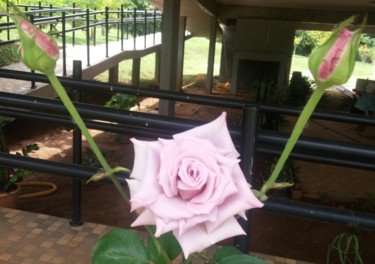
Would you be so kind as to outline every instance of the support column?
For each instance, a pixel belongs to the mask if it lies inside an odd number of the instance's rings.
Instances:
[[[180,3],[180,0],[163,0],[163,12],[162,35],[161,60],[160,88],[162,90],[172,91],[176,91],[176,85],[177,81],[176,77],[177,73],[178,37],[179,29]],[[160,100],[159,105],[159,114],[173,116],[175,112],[174,106],[174,102],[165,100]]]
[[[178,50],[177,59],[178,57],[177,64],[177,71],[176,80],[177,78],[176,85],[177,91],[181,91],[181,89],[183,82],[183,65],[184,59],[185,41],[186,21],[186,17],[180,17],[179,22],[179,27],[178,46]]]
[[[205,89],[207,93],[211,93],[212,92],[213,82],[214,69],[215,57],[216,35],[217,31],[217,24],[216,17],[211,17],[210,26],[210,40],[209,44],[208,63],[207,72]]]
[[[118,83],[119,77],[119,66],[118,64],[113,67],[109,69],[108,82],[113,83]]]
[[[141,61],[140,58],[135,58],[133,59],[132,70],[132,86],[134,86],[139,87],[140,83],[140,65]]]

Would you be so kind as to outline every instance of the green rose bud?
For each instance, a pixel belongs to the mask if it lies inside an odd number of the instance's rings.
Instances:
[[[354,17],[350,17],[350,18],[341,23],[333,32],[328,40],[321,46],[315,49],[310,56],[308,62],[310,71],[318,85],[326,87],[346,83],[353,71],[355,63],[356,54],[361,32],[363,25],[358,29],[354,31],[349,31],[346,27],[350,25],[354,21]]]
[[[21,20],[15,19],[15,22],[19,32],[21,42],[17,51],[18,52],[18,56],[30,69],[42,72],[43,73],[51,72],[55,69],[56,63],[59,57],[59,49],[57,44],[54,39],[45,33],[40,30],[31,23],[26,20],[20,19]]]

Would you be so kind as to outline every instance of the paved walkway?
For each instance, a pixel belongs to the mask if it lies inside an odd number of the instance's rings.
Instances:
[[[73,227],[69,225],[69,220],[57,217],[5,208],[0,208],[0,219],[1,223],[0,228],[0,249],[0,263],[40,264],[44,263],[67,264],[89,264],[92,260],[92,250],[97,240],[115,227],[92,223],[85,223],[81,226],[77,227]],[[255,255],[267,261],[268,264],[309,264],[304,262],[261,254],[252,253]]]
[[[36,88],[31,90],[31,82],[27,81],[15,80],[3,78],[0,78],[0,91],[21,94],[28,94],[37,92],[37,90],[41,89],[47,84],[40,83],[36,83]],[[85,69],[89,67],[87,64],[87,50],[86,45],[66,45],[66,62],[67,66],[66,73],[68,77],[72,74],[73,60],[82,60],[82,68]],[[136,44],[134,50],[134,39],[124,40],[123,46],[125,51],[140,50],[151,47],[151,46],[161,44],[161,34],[157,33],[155,36],[151,35],[146,35],[146,46],[144,37],[140,37],[136,38]],[[100,44],[102,45],[90,46],[90,64],[91,66],[106,59],[106,49],[105,44]],[[109,57],[113,56],[121,52],[121,41],[109,43],[108,53]],[[2,68],[7,69],[31,72],[22,62],[21,62],[19,62]],[[59,76],[63,76],[63,66],[62,51],[61,49],[55,72]]]

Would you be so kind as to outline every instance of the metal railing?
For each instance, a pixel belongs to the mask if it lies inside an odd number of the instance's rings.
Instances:
[[[124,85],[109,84],[93,81],[79,80],[79,71],[76,66],[74,78],[59,77],[64,86],[75,91],[123,93],[139,96],[216,106],[223,108],[233,108],[242,110],[242,121],[240,127],[230,127],[230,133],[241,155],[241,167],[250,183],[254,174],[252,163],[258,154],[262,153],[277,155],[281,152],[287,137],[279,132],[267,131],[259,128],[259,113],[275,113],[283,115],[298,115],[300,110],[282,107],[250,104],[246,102],[238,100],[141,88]],[[177,133],[201,124],[199,121],[112,109],[93,105],[81,104],[77,102],[76,106],[89,128],[142,137],[155,138],[159,137],[168,138]],[[293,152],[292,157],[309,161],[333,164],[364,169],[374,171],[375,146],[325,140],[323,139],[302,137],[298,142]],[[74,124],[60,101],[49,99],[0,92],[0,115],[19,119],[43,121],[66,125],[74,128]],[[322,220],[355,227],[375,229],[375,214],[364,213],[280,199],[270,198],[266,202],[263,210],[267,210],[311,219]],[[0,163],[4,166],[16,167],[48,173],[68,176],[74,179],[88,179],[98,169],[75,164],[67,164],[0,153]],[[321,112],[317,111],[313,114],[314,118],[375,126],[375,120],[369,117],[346,114]],[[14,79],[31,80],[47,83],[47,78],[40,74],[13,71],[9,70],[0,70],[0,77]],[[80,224],[80,187],[76,185],[77,190],[74,196],[75,205],[71,223]],[[237,246],[244,252],[248,252],[248,235],[235,240]],[[73,140],[73,152],[80,156],[80,141]],[[249,230],[249,222],[242,221],[245,230]],[[122,183],[127,175],[117,175]]]
[[[104,10],[83,10],[76,7],[74,3],[72,7],[53,7],[51,4],[49,7],[41,6],[40,1],[38,6],[18,5],[24,8],[24,13],[33,24],[42,27],[49,25],[49,32],[50,34],[61,38],[63,69],[63,76],[67,76],[66,56],[67,58],[66,49],[68,36],[71,34],[71,45],[76,45],[77,36],[76,35],[77,31],[85,31],[85,41],[87,56],[87,66],[90,66],[90,46],[96,45],[99,38],[97,32],[98,27],[102,30],[104,36],[105,52],[103,59],[109,57],[109,49],[110,37],[109,33],[112,27],[116,27],[116,41],[121,41],[121,51],[125,50],[124,45],[124,41],[133,38],[133,50],[137,50],[137,41],[139,41],[139,37],[143,37],[143,48],[147,48],[147,35],[153,35],[153,41],[152,45],[156,45],[156,34],[161,32],[162,15],[160,11],[156,10],[126,10],[123,4],[119,10],[109,10],[109,7]],[[10,17],[6,16],[6,22],[0,23],[0,31],[7,31],[7,40],[0,42],[0,46],[3,45],[13,43],[18,41],[18,39],[11,39],[11,31],[16,29],[14,23],[8,21]],[[61,24],[61,29],[56,26]]]

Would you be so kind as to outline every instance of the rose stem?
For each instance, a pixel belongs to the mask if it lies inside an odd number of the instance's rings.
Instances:
[[[46,73],[46,74],[52,85],[68,111],[76,124],[82,132],[95,155],[103,168],[105,172],[111,179],[115,186],[126,201],[129,201],[129,197],[125,192],[120,183],[114,174],[112,169],[104,157],[102,153],[94,140],[88,130],[84,122],[66,92],[64,88],[54,73],[54,72]],[[124,171],[130,173],[130,170],[124,168]]]
[[[287,142],[283,151],[271,175],[264,185],[262,186],[259,197],[262,197],[266,192],[272,188],[284,165],[296,143],[302,132],[306,124],[320,99],[324,93],[326,87],[322,86],[318,86],[312,94],[305,106],[295,125],[290,137]]]
[[[127,194],[126,194],[117,178],[113,174],[113,170],[107,162],[99,148],[89,132],[84,122],[66,92],[64,88],[54,73],[46,73],[47,76],[55,90],[75,122],[82,132],[91,148],[107,175],[109,175],[112,181],[124,199],[129,203],[129,198]],[[165,261],[170,261],[164,249],[161,248],[158,240],[154,237],[153,233],[149,227],[145,226],[147,231],[151,236],[155,244],[159,245],[158,248],[160,249],[162,257]],[[130,174],[130,169],[123,169]]]

